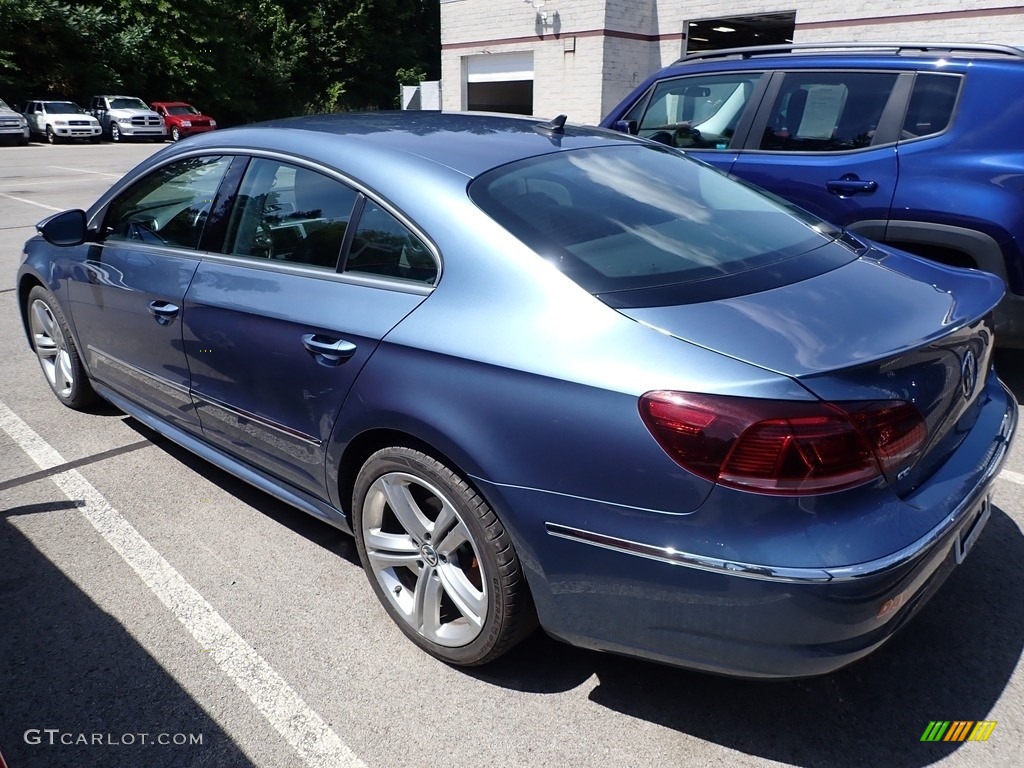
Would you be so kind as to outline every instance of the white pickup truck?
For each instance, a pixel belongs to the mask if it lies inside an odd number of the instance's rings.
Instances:
[[[89,111],[99,122],[104,132],[112,142],[119,142],[125,139],[147,139],[155,141],[164,141],[167,133],[163,119],[138,97],[115,95],[102,95],[91,98]]]

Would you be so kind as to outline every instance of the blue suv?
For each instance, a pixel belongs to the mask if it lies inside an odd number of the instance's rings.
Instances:
[[[1001,45],[864,43],[767,46],[704,52],[690,55],[652,75],[606,117],[602,125],[668,144],[774,193],[849,231],[948,264],[982,269],[1002,277],[1008,289],[997,315],[999,345],[1024,348],[1024,49]]]

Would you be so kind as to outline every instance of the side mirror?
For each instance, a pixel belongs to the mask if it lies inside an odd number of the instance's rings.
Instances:
[[[638,135],[638,124],[636,120],[618,120],[613,125],[614,130],[632,135]]]
[[[87,239],[87,225],[85,212],[79,208],[56,214],[45,219],[36,225],[37,230],[47,242],[55,246],[66,247],[81,245]]]

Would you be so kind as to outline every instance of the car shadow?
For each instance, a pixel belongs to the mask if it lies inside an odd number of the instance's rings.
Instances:
[[[37,514],[78,514],[79,501],[61,501],[0,509],[0,660],[0,749],[9,766],[46,766],[50,768],[121,765],[181,768],[188,766],[240,766],[251,761],[193,697],[138,642],[120,622],[95,603],[20,531],[14,520]],[[171,743],[162,745],[153,741],[163,736]],[[175,744],[183,733],[188,742]]]
[[[357,550],[352,536],[331,525],[280,500],[225,471],[161,435],[135,419],[118,410],[117,414],[124,417],[124,423],[144,438],[157,445],[173,458],[227,493],[254,508],[284,527],[361,568]]]

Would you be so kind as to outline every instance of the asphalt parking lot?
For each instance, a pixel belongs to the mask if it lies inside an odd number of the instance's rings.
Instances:
[[[969,557],[915,621],[872,657],[832,675],[803,681],[760,683],[724,679],[566,647],[539,634],[496,663],[483,669],[455,670],[417,651],[389,621],[367,584],[350,538],[206,464],[110,406],[85,415],[63,408],[48,390],[18,320],[14,282],[23,243],[46,214],[88,204],[126,171],[160,147],[151,144],[45,145],[0,148],[0,750],[10,768],[111,766],[311,766],[744,766],[1018,766],[1024,744],[1024,439],[1019,439],[997,484],[993,517]],[[986,742],[921,742],[926,726],[933,720],[997,722]],[[1020,400],[1024,395],[1023,352],[999,355],[1000,371]]]

